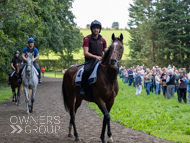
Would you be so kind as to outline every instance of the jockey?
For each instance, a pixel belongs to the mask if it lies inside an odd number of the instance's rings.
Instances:
[[[104,52],[107,50],[107,46],[106,41],[99,33],[101,32],[101,29],[102,27],[100,22],[96,20],[94,20],[91,24],[90,28],[92,33],[92,34],[84,38],[83,45],[83,49],[85,58],[84,71],[83,73],[81,86],[80,95],[84,95],[86,84],[91,70],[97,59],[99,62],[102,59],[103,53]]]
[[[43,82],[41,80],[41,71],[39,66],[37,62],[36,61],[38,58],[39,60],[39,53],[37,49],[37,48],[34,47],[34,41],[33,37],[30,37],[28,40],[28,47],[25,47],[22,53],[22,57],[24,61],[24,63],[21,67],[19,73],[19,78],[18,82],[20,83],[22,81],[21,76],[22,71],[25,65],[26,65],[25,61],[26,63],[26,52],[33,53],[34,53],[34,57],[33,62],[34,67],[36,68],[39,74],[39,83]]]
[[[11,75],[13,72],[14,70],[15,72],[15,67],[16,63],[20,63],[23,64],[22,60],[19,56],[20,53],[17,49],[14,54],[15,54],[14,57],[13,59],[12,57],[11,66],[12,70],[9,74],[9,80],[8,85],[12,84],[11,83]]]

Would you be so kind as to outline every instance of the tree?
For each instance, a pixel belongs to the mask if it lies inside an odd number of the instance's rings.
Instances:
[[[27,46],[27,40],[31,35],[35,40],[35,45],[39,50],[41,54],[48,54],[50,49],[51,50],[58,54],[65,57],[61,59],[72,60],[72,56],[73,52],[77,52],[81,46],[83,37],[73,20],[74,16],[70,10],[72,6],[72,0],[13,0],[11,1],[5,0],[0,3],[0,32],[1,36],[0,41],[0,59],[4,59],[0,63],[0,72],[7,73],[9,69],[10,65],[10,61],[14,54],[13,54],[15,50],[20,50],[21,52],[23,48]]]
[[[86,27],[86,29],[90,29],[90,24],[87,24]]]
[[[117,22],[113,22],[112,25],[112,29],[118,30],[119,28],[119,23]]]

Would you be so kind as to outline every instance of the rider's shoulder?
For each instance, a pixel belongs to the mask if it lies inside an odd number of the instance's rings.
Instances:
[[[85,41],[90,39],[91,35],[89,35],[85,37],[84,38],[83,40]]]

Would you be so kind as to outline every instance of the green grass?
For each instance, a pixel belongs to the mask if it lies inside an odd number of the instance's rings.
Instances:
[[[124,53],[122,59],[126,59],[128,54],[129,54],[129,48],[127,44],[130,37],[130,35],[128,31],[124,30],[101,30],[101,33],[100,33],[105,39],[107,43],[107,46],[108,48],[111,43],[111,37],[113,32],[117,38],[118,37],[119,37],[122,32],[124,38],[124,40],[123,38],[124,48]],[[41,54],[40,59],[59,59],[58,55],[57,57],[55,53],[51,52],[50,53],[49,57],[47,57],[42,55]],[[81,44],[81,49],[79,53],[74,53],[74,59],[82,59],[84,58],[82,45]],[[88,29],[82,29],[80,30],[84,37],[92,33],[91,32],[89,29]]]
[[[62,72],[56,72],[56,74],[55,76],[55,72],[45,72],[44,75],[46,77],[61,78],[63,78],[63,76]]]
[[[4,102],[5,100],[10,99],[10,98],[12,95],[11,87],[9,86],[10,87],[3,85],[1,85],[0,88],[0,103]]]
[[[120,87],[118,95],[115,100],[115,102],[110,113],[112,121],[118,122],[125,126],[133,129],[142,131],[149,134],[156,136],[160,138],[177,142],[188,143],[190,142],[190,115],[189,113],[190,109],[190,105],[182,103],[183,104],[179,104],[177,100],[177,96],[169,100],[164,98],[160,95],[156,95],[153,93],[150,94],[150,96],[146,95],[145,89],[143,89],[141,96],[135,96],[136,88],[135,88],[122,83],[121,79],[119,79],[119,87]],[[103,117],[101,112],[97,106],[93,103],[89,103],[90,107],[96,110],[97,114]]]

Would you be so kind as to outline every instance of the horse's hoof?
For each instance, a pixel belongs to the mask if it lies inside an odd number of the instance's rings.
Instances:
[[[106,142],[109,143],[114,143],[113,138],[111,137],[108,138],[110,139]]]
[[[107,143],[115,143],[111,140],[108,140]]]
[[[68,134],[68,137],[73,137],[73,135],[72,134]]]
[[[28,116],[30,113],[28,110],[27,112]]]
[[[77,143],[82,143],[81,139],[79,138],[75,138],[75,141],[79,142]]]

